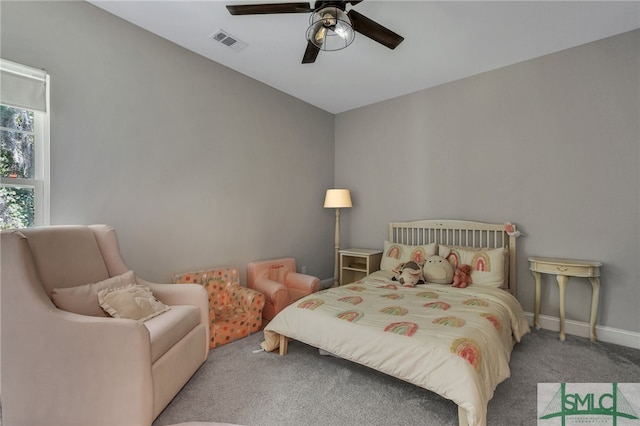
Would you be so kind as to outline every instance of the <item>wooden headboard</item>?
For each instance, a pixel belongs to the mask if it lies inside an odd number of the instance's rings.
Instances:
[[[409,245],[421,245],[433,243],[456,246],[466,246],[480,248],[498,248],[502,247],[508,249],[508,276],[504,288],[509,290],[514,296],[516,292],[516,237],[509,235],[506,231],[505,224],[493,224],[473,221],[453,220],[420,220],[407,222],[390,222],[388,238],[392,242]],[[515,224],[512,231],[516,231]]]

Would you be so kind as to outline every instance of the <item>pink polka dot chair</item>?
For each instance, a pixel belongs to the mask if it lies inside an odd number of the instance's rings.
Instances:
[[[177,274],[173,276],[173,283],[196,283],[204,286],[209,296],[210,348],[215,348],[247,336],[251,333],[259,331],[262,325],[262,313],[265,303],[265,298],[262,293],[240,285],[238,269],[234,267],[221,267]]]

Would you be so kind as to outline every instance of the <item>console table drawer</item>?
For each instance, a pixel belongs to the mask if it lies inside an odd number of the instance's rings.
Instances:
[[[600,276],[600,268],[601,264],[598,262],[582,262],[574,260],[562,260],[562,261],[540,258],[532,258],[530,261],[530,270],[537,272],[549,274],[562,275],[577,277],[596,277]]]

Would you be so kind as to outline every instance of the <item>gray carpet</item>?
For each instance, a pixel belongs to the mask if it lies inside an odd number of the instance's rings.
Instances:
[[[207,361],[155,421],[153,426],[161,426],[184,422],[205,421],[232,423],[246,426],[331,425],[457,425],[457,408],[454,403],[426,390],[348,361],[330,356],[322,356],[317,349],[295,341],[290,343],[288,356],[282,357],[274,353],[253,353],[262,339],[261,332],[211,351]],[[565,342],[558,341],[557,332],[534,330],[515,347],[511,361],[511,377],[499,385],[488,407],[488,425],[536,425],[537,383],[617,382],[624,383],[640,383],[640,350],[604,343],[591,343],[588,339],[569,336]]]

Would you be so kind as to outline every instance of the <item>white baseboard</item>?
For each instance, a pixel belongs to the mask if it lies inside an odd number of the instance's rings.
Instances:
[[[596,333],[599,341],[640,349],[640,333],[603,326],[596,325]],[[577,336],[590,338],[590,327],[588,323],[572,320],[565,320],[565,333]],[[553,331],[559,331],[559,318],[544,315],[540,315],[540,328]],[[527,318],[531,327],[533,327],[533,313],[525,312]]]

